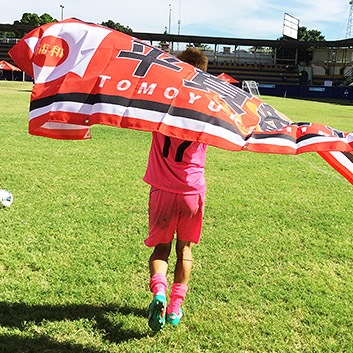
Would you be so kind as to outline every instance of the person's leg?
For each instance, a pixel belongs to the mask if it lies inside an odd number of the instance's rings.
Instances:
[[[163,328],[165,321],[167,280],[166,275],[168,268],[168,259],[171,249],[171,243],[174,237],[177,219],[177,213],[174,209],[174,194],[165,192],[151,186],[149,204],[149,235],[145,242],[146,245],[154,248],[149,260],[150,278],[150,288],[153,293],[153,299],[149,308],[149,316],[148,323],[152,330],[158,330]]]
[[[166,291],[168,286],[167,281],[166,275],[168,267],[168,258],[170,253],[171,247],[171,242],[166,244],[159,244],[155,247],[153,252],[149,260],[150,274],[150,289],[153,294],[153,299],[150,305],[149,310],[149,316],[148,323],[151,329],[157,331],[161,330],[163,327],[165,322],[166,304]]]
[[[163,244],[159,244],[155,247],[153,252],[150,257],[149,262],[150,273],[151,277],[156,274],[159,273],[166,275],[167,274],[168,266],[168,259],[170,254],[171,248],[171,242],[169,243]]]
[[[167,321],[173,325],[177,325],[181,318],[183,313],[180,307],[185,298],[186,293],[188,289],[188,284],[191,272],[192,266],[192,243],[188,241],[177,240],[176,250],[177,256],[177,260],[175,268],[174,277],[174,282],[172,286],[172,290],[170,294],[170,301],[167,310]]]
[[[159,244],[155,247],[153,252],[150,257],[149,261],[150,275],[150,288],[154,296],[158,293],[166,295],[167,285],[167,280],[166,276],[168,268],[168,259],[170,254],[171,248],[171,242],[166,244]]]
[[[174,283],[180,283],[186,285],[188,284],[190,278],[192,267],[192,243],[189,241],[184,241],[177,239],[176,248],[177,260],[174,273]]]
[[[176,246],[177,260],[174,275],[174,281],[171,292],[169,305],[167,309],[167,322],[177,325],[183,313],[180,307],[181,303],[184,301],[186,293],[188,289],[188,284],[192,268],[192,247],[193,243],[199,243],[202,226],[202,221],[204,206],[204,193],[192,195],[180,195],[179,200],[180,210],[177,228],[177,242]]]

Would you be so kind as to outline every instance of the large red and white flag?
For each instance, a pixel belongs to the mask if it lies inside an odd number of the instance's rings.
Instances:
[[[91,137],[90,125],[101,124],[147,131],[158,131],[166,135],[186,140],[201,142],[224,149],[237,151],[244,150],[267,153],[292,154],[307,152],[319,152],[334,168],[336,163],[341,164],[334,151],[349,153],[353,150],[353,133],[342,132],[327,126],[315,123],[295,123],[269,105],[237,87],[229,85],[217,77],[202,71],[149,44],[117,31],[73,19],[69,19],[62,22],[47,24],[37,28],[27,35],[11,49],[10,54],[16,64],[34,79],[35,83],[31,96],[29,130],[30,134],[61,139],[86,139]],[[353,184],[353,172],[350,166],[342,174]],[[327,152],[331,153],[328,161]]]

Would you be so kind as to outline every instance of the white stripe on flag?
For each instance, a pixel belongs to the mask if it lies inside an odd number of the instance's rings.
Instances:
[[[197,120],[178,116],[172,116],[168,114],[139,108],[129,107],[107,103],[98,103],[91,105],[89,104],[67,101],[55,102],[45,107],[36,109],[30,112],[30,120],[50,112],[59,114],[61,112],[81,114],[85,115],[89,119],[90,115],[99,113],[126,117],[137,120],[142,120],[157,123],[162,123],[169,126],[185,129],[197,132],[204,132],[210,135],[224,139],[238,146],[242,147],[248,145],[271,145],[281,147],[288,147],[296,151],[301,148],[315,144],[334,143],[339,142],[348,143],[352,137],[350,133],[346,138],[326,137],[322,135],[303,140],[297,143],[295,141],[279,137],[272,137],[269,133],[266,138],[256,139],[251,137],[246,141],[239,135],[222,127],[213,125],[207,122]],[[79,128],[86,128],[89,126],[82,126]]]
[[[353,173],[353,164],[342,152],[330,151],[329,153],[335,158],[337,162],[346,168],[352,173]]]
[[[81,125],[77,125],[65,123],[50,122],[46,122],[40,127],[50,130],[56,130],[54,129],[63,130],[76,130],[85,129],[85,130],[89,128],[88,126]]]
[[[131,119],[140,120],[157,123],[162,123],[166,125],[198,132],[204,132],[210,135],[223,138],[239,146],[243,146],[244,142],[243,138],[235,133],[221,127],[210,124],[205,122],[178,116],[174,116],[164,113],[137,108],[121,106],[107,103],[99,103],[92,105],[82,103],[68,102],[57,102],[42,108],[35,109],[30,112],[30,120],[50,112],[60,114],[60,112],[75,113],[86,115],[88,119],[91,114],[99,113],[127,117]]]
[[[346,139],[331,137],[317,136],[319,137],[313,137],[304,140],[300,142],[296,142],[285,138],[277,137],[271,137],[271,135],[267,135],[266,138],[256,139],[252,137],[248,139],[247,143],[253,145],[263,144],[266,145],[270,145],[293,148],[295,150],[308,146],[315,144],[319,144],[337,142],[343,142],[347,143]]]

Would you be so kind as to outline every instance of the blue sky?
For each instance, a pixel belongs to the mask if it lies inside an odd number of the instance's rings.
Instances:
[[[48,13],[60,21],[62,12],[60,5],[64,6],[63,12],[64,18],[75,17],[88,22],[99,23],[110,19],[130,27],[135,31],[160,33],[169,28],[169,19],[171,19],[171,33],[178,33],[178,20],[180,19],[180,34],[230,37],[241,38],[276,39],[282,35],[283,17],[285,12],[299,19],[300,25],[312,29],[320,30],[327,40],[336,40],[345,38],[350,5],[348,0],[298,0],[294,1],[270,0],[249,0],[245,1],[235,0],[137,0],[59,0],[16,0],[16,5],[8,1],[3,3],[0,15],[0,23],[10,23],[21,18],[24,12],[30,12],[39,14]]]

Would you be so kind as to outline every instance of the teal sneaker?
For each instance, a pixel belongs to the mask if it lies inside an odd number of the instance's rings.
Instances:
[[[166,298],[163,294],[159,294],[157,293],[154,297],[149,307],[149,311],[148,324],[150,328],[154,331],[159,331],[163,328],[165,323],[166,303]]]
[[[183,315],[184,317],[184,313],[181,308],[180,311],[179,315],[178,315],[174,313],[173,312],[168,315],[167,316],[167,322],[175,326],[177,325],[182,317]]]

